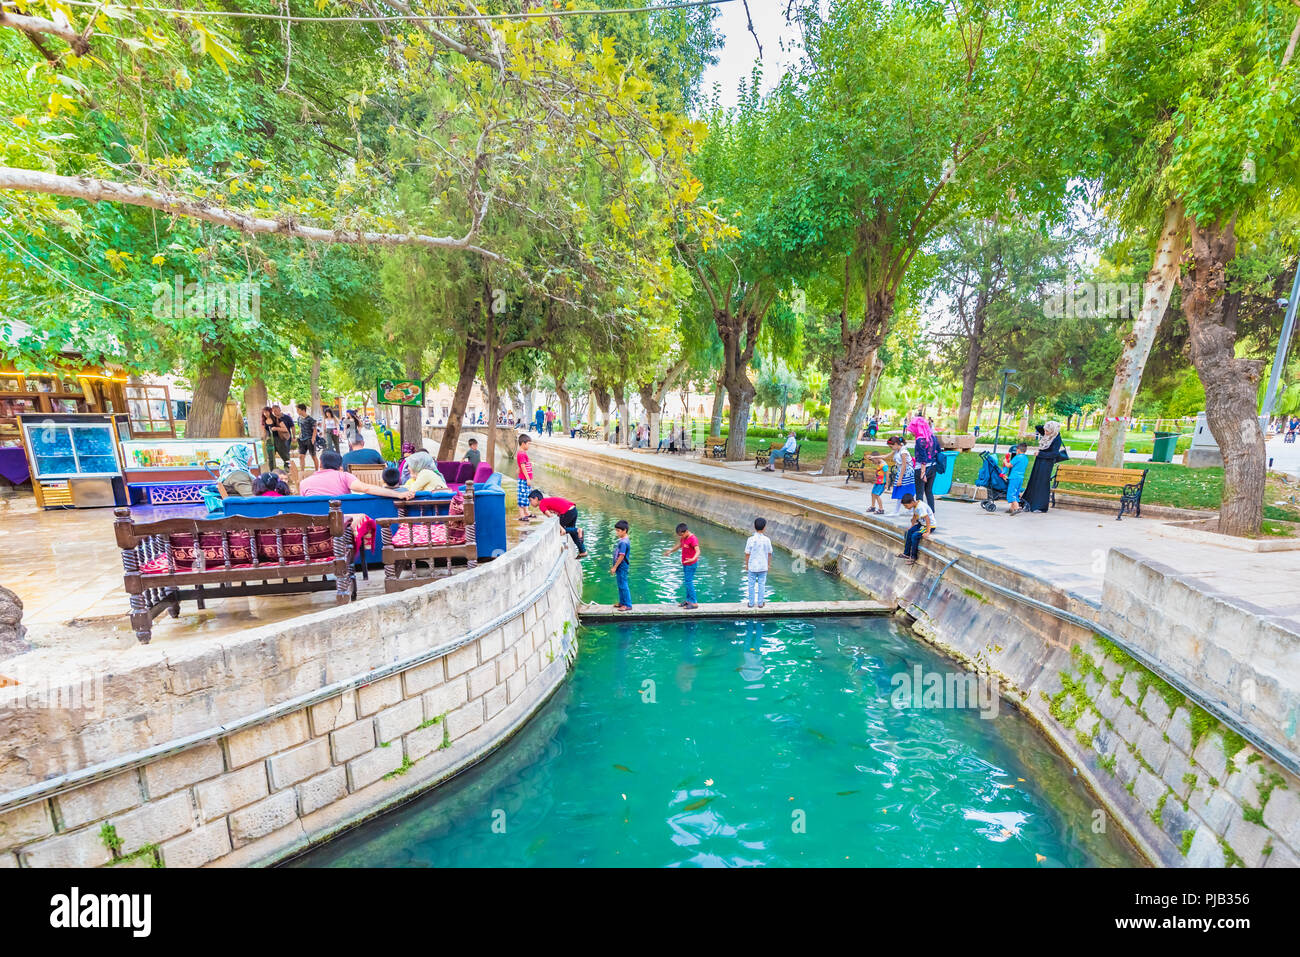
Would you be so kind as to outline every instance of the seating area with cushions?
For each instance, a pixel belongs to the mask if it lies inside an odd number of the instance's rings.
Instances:
[[[339,501],[345,516],[368,516],[376,521],[398,517],[400,500],[363,494],[337,496],[278,496],[228,497],[222,502],[225,516],[267,517],[283,513],[326,515],[331,501]],[[505,495],[500,485],[501,476],[485,464],[480,464],[479,472],[487,471],[486,481],[474,485],[477,560],[489,560],[504,553],[507,549]],[[461,480],[451,491],[419,492],[411,502],[430,503],[438,514],[447,515],[454,495],[464,486]],[[381,536],[375,535],[365,549],[366,562],[373,568],[383,563]],[[476,473],[470,463],[438,463],[445,479],[450,472],[460,478],[462,471],[443,471],[443,464],[464,465],[469,469],[469,479]]]
[[[477,564],[476,524],[474,484],[470,483],[454,496],[445,511],[435,502],[414,500],[397,502],[398,517],[378,520],[385,574],[385,592],[391,592],[421,585]],[[428,575],[421,574],[421,564],[427,567]]]
[[[327,501],[324,515],[280,514],[261,517],[230,516],[202,519],[171,519],[142,523],[134,521],[128,508],[115,509],[115,537],[122,556],[125,589],[128,596],[132,626],[141,644],[150,642],[153,621],[163,610],[177,618],[182,601],[194,600],[200,610],[210,598],[259,596],[334,590],[339,604],[353,600],[356,590],[351,561],[354,522],[345,516],[338,498]]]

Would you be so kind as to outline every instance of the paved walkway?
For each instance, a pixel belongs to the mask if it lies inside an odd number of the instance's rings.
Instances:
[[[1278,617],[1300,620],[1300,551],[1254,553],[1163,537],[1154,532],[1158,520],[1127,517],[1120,523],[1104,513],[1067,508],[1008,517],[1004,503],[991,515],[973,503],[938,501],[936,537],[973,554],[987,557],[1064,589],[1083,601],[1096,605],[1101,599],[1107,549],[1120,546],[1202,582],[1204,591],[1257,606]],[[867,488],[860,484],[846,485],[830,476],[817,481],[783,477],[780,471],[769,473],[731,463],[715,463],[696,456],[657,455],[616,448],[605,443],[557,436],[535,440],[534,466],[545,467],[547,446],[571,446],[662,470],[667,481],[675,471],[708,479],[856,512],[866,520],[888,523],[901,530],[909,520],[906,516],[865,516],[870,499]]]

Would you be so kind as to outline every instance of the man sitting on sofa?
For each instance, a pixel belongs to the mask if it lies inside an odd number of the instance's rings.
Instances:
[[[382,485],[375,485],[364,482],[352,474],[341,470],[344,458],[332,450],[322,452],[320,460],[321,468],[300,481],[298,495],[323,495],[332,496],[350,494],[369,494],[377,496],[407,500],[414,496],[415,492],[405,488],[390,489]]]
[[[384,461],[378,450],[367,448],[364,443],[364,439],[358,434],[349,443],[349,452],[343,455],[341,460],[344,467],[349,468],[354,465],[385,465]],[[322,468],[325,467],[322,459]]]

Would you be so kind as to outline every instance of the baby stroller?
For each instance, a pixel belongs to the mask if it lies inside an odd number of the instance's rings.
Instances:
[[[1008,475],[998,464],[995,456],[987,450],[980,453],[982,462],[977,478],[977,486],[987,489],[987,497],[981,504],[982,508],[990,513],[996,511],[995,501],[1005,500],[1008,486]]]

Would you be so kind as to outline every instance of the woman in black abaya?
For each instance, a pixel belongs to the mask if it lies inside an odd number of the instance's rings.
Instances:
[[[1064,449],[1060,435],[1060,423],[1049,422],[1037,429],[1039,433],[1039,446],[1022,499],[1026,510],[1031,512],[1048,510],[1051,491],[1051,476],[1057,462],[1068,459],[1068,452]]]

